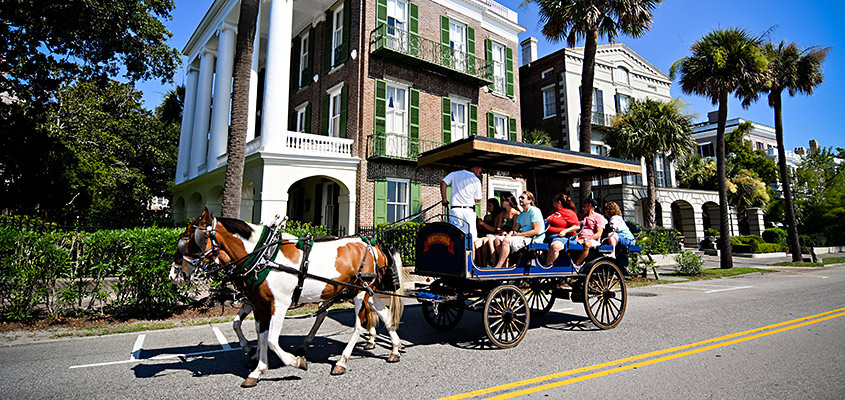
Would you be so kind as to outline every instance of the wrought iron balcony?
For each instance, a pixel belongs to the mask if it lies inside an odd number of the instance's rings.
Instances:
[[[370,53],[404,63],[413,67],[419,67],[443,74],[457,80],[479,86],[487,85],[493,83],[493,73],[492,64],[488,64],[484,60],[462,51],[458,51],[434,41],[419,36],[410,32],[385,25],[381,25],[370,33]]]
[[[416,138],[411,138],[406,135],[393,133],[380,133],[367,136],[367,159],[383,158],[412,161],[417,161],[419,154],[438,147],[443,144],[438,141],[423,140]]]
[[[613,114],[608,114],[604,113],[592,112],[592,117],[591,119],[592,125],[608,127],[612,126],[612,120],[617,115]]]

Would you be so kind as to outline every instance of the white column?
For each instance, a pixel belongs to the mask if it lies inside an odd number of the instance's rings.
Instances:
[[[270,6],[266,57],[265,66],[265,82],[261,132],[262,148],[279,141],[283,136],[287,126],[288,114],[291,55],[290,45],[292,34],[293,0],[272,0]]]
[[[201,59],[197,87],[193,127],[193,139],[191,149],[189,177],[192,178],[206,171],[205,167],[200,171],[199,167],[206,162],[207,147],[208,141],[209,120],[211,101],[211,91],[214,68],[215,55],[214,51],[204,47]]]
[[[188,178],[188,174],[190,162],[193,131],[193,121],[195,109],[195,105],[198,75],[198,69],[191,64],[188,68],[185,81],[185,93],[179,145],[175,183],[180,183]]]
[[[230,114],[231,92],[235,46],[235,37],[236,27],[230,24],[224,23],[219,30],[218,39],[217,60],[214,87],[214,97],[211,122],[211,133],[209,142],[206,166],[209,171],[217,168],[218,164],[217,158],[226,152]]]
[[[253,47],[252,62],[250,74],[250,78],[248,112],[248,118],[246,138],[246,143],[255,138],[255,131],[257,104],[257,98],[259,74],[258,73],[260,53],[260,43],[262,24],[262,19],[261,14],[263,7],[263,1],[259,1],[259,9],[258,9]]]

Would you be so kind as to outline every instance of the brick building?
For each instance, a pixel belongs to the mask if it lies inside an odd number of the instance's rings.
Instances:
[[[415,166],[419,153],[470,135],[485,135],[512,140],[521,138],[519,84],[517,71],[517,35],[523,31],[515,12],[489,0],[377,0],[373,1],[267,0],[261,2],[256,34],[250,97],[251,118],[248,131],[241,218],[255,222],[271,220],[277,214],[329,227],[338,233],[352,233],[358,228],[399,219],[439,200],[439,180],[450,171]],[[176,220],[198,215],[204,206],[219,213],[226,159],[225,147],[229,121],[232,67],[239,3],[235,0],[215,0],[182,52],[188,57],[186,72],[186,96],[173,205]],[[487,197],[504,190],[519,192],[525,184],[520,180],[485,174],[482,181]]]

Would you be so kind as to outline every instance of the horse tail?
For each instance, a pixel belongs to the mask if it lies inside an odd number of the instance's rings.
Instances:
[[[388,248],[388,257],[392,258],[398,275],[399,284],[397,289],[393,293],[398,296],[391,296],[389,307],[391,319],[391,325],[395,328],[397,328],[404,310],[404,305],[403,298],[400,296],[405,294],[404,283],[404,271],[400,253],[393,249]]]

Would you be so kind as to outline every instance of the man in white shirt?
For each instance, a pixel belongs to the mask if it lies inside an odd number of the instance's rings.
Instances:
[[[477,234],[476,223],[477,216],[475,212],[475,203],[481,202],[482,196],[482,192],[480,179],[482,168],[479,166],[472,166],[469,171],[465,170],[454,171],[446,176],[440,183],[441,195],[443,205],[450,205],[449,216],[450,214],[450,222],[466,234],[471,234],[474,241],[478,240]],[[448,185],[452,186],[451,198],[448,202],[446,199],[446,191]]]

